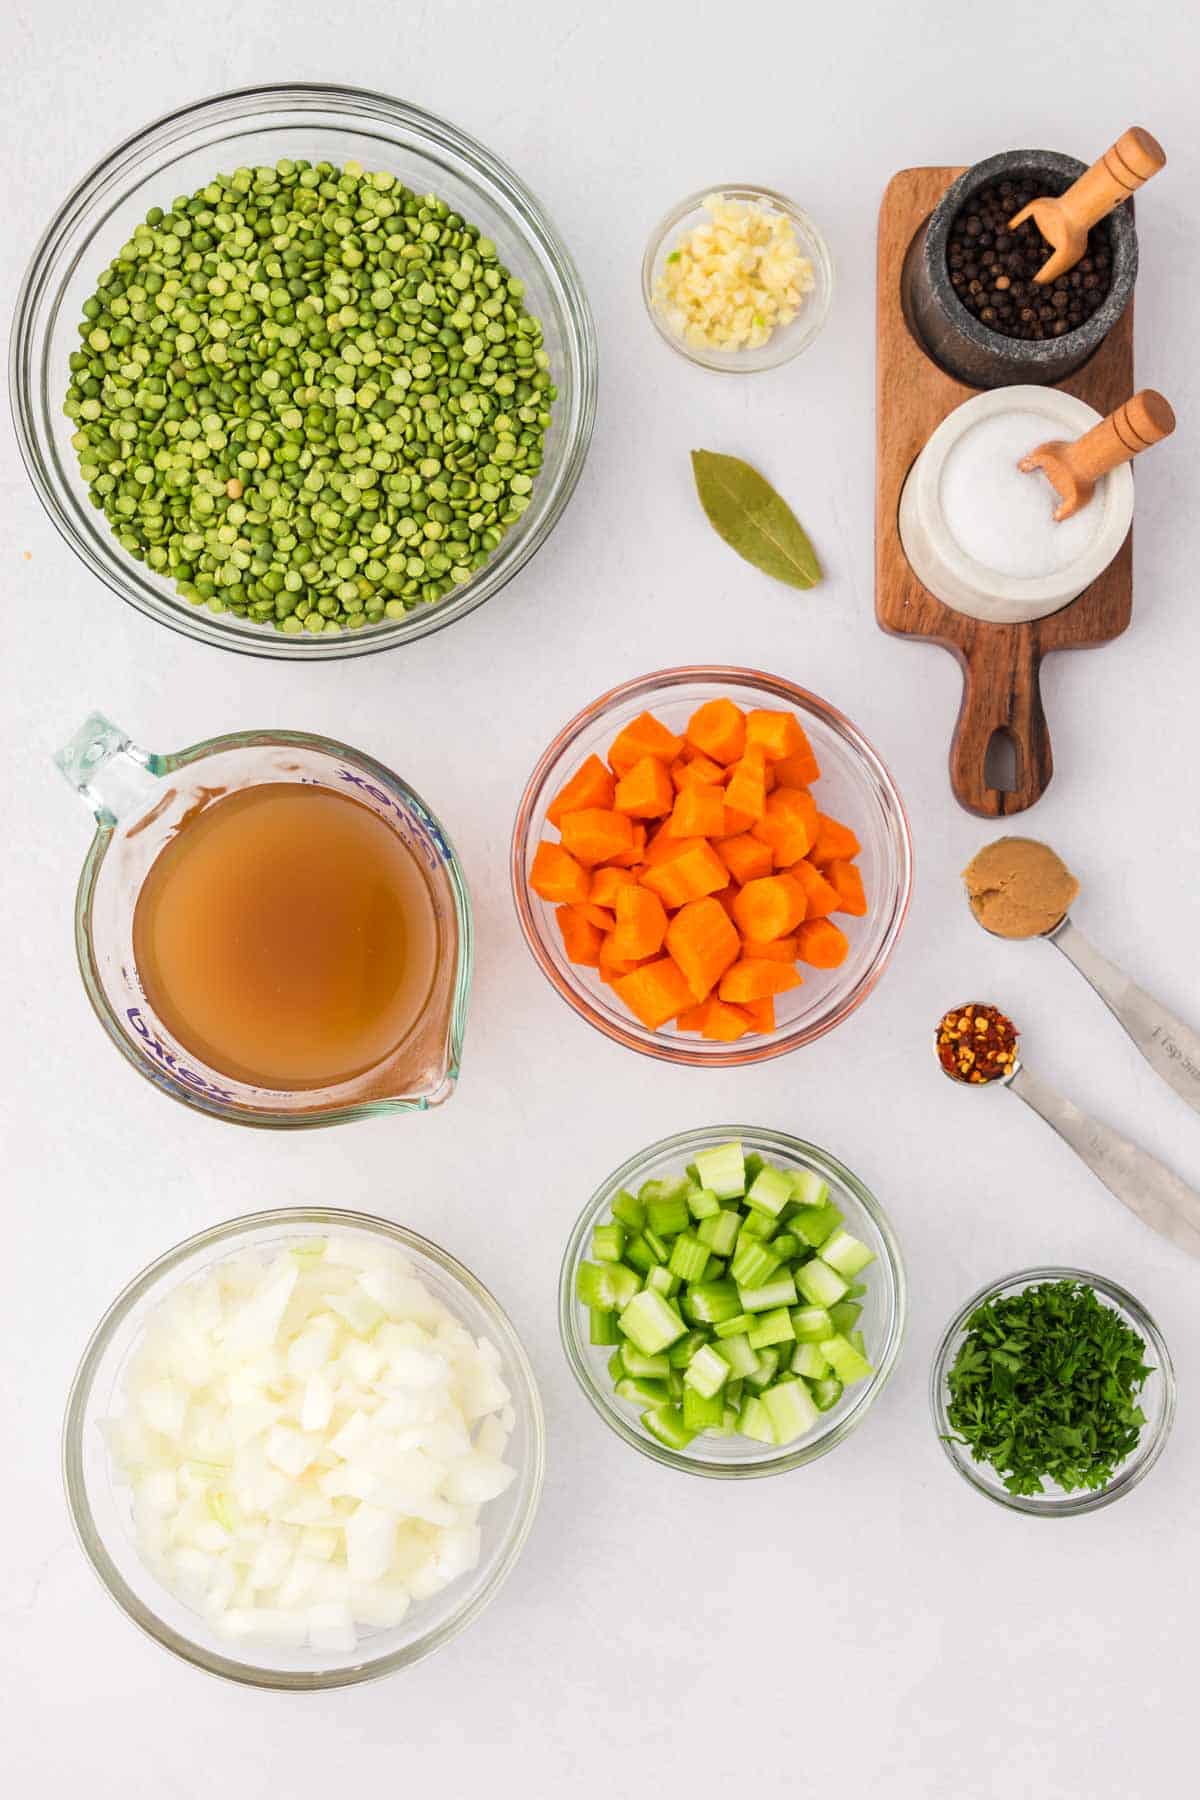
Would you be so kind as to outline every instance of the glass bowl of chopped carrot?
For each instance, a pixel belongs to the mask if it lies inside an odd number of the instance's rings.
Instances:
[[[655,672],[614,688],[577,714],[546,748],[524,789],[512,837],[511,873],[519,922],[533,957],[562,998],[597,1030],[642,1054],[682,1064],[728,1066],[762,1061],[812,1042],[853,1013],[880,980],[904,923],[912,885],[912,839],[901,798],[882,760],[850,721],[827,701],[778,676],[739,667],[702,665]]]

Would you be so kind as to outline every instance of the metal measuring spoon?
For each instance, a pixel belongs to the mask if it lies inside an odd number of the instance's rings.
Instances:
[[[1002,1013],[998,1015],[1012,1031],[1012,1058],[1004,1072],[981,1078],[967,1078],[946,1068],[939,1052],[939,1037],[944,1023],[979,1009],[974,1002],[970,1008],[960,1007],[944,1015],[934,1035],[934,1054],[943,1073],[958,1086],[1005,1086],[1035,1111],[1072,1149],[1105,1186],[1144,1223],[1192,1255],[1200,1258],[1200,1195],[1152,1155],[1104,1123],[1094,1119],[1029,1071],[1020,1060],[1018,1031]]]

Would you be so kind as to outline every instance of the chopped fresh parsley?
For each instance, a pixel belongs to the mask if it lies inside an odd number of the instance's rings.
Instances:
[[[1137,1445],[1146,1418],[1136,1399],[1151,1370],[1144,1359],[1146,1345],[1133,1329],[1084,1282],[1062,1280],[1032,1285],[1019,1293],[990,1300],[976,1308],[966,1322],[966,1337],[947,1376],[950,1398],[946,1418],[975,1461],[991,1465],[1013,1495],[1039,1495],[1046,1479],[1067,1490],[1103,1488]]]

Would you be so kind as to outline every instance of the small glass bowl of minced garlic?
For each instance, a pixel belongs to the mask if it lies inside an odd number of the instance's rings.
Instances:
[[[826,322],[832,297],[833,265],[828,246],[812,219],[785,196],[766,188],[744,184],[728,184],[695,192],[675,206],[651,233],[643,261],[642,288],[647,311],[658,332],[671,347],[704,368],[720,372],[753,373],[779,367],[808,347]]]

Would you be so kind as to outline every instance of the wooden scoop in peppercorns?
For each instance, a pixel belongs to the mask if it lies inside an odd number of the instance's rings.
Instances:
[[[1063,195],[1037,197],[1009,220],[1010,232],[1030,218],[1053,251],[1034,279],[1040,285],[1047,285],[1073,268],[1086,251],[1089,230],[1165,166],[1166,157],[1156,138],[1139,126],[1128,129]]]
[[[1057,522],[1067,519],[1091,501],[1096,483],[1103,475],[1172,433],[1176,422],[1172,407],[1162,394],[1150,389],[1142,390],[1074,442],[1049,441],[1032,450],[1018,465],[1023,472],[1042,471],[1061,497],[1053,516]]]

